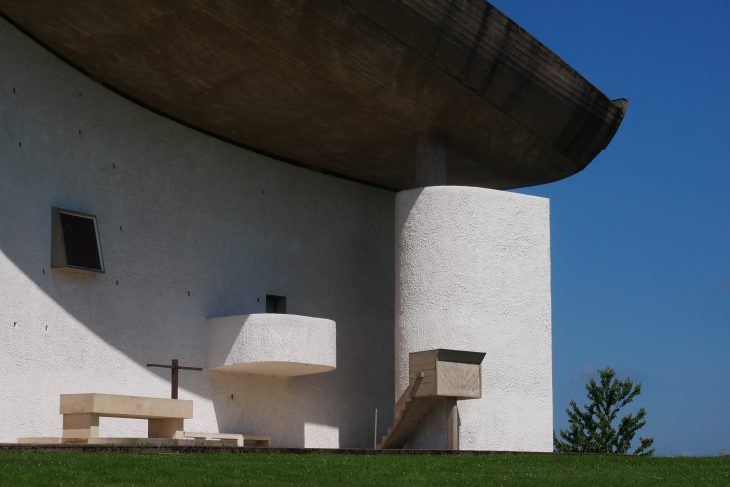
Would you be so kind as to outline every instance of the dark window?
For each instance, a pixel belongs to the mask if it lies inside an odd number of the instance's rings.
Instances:
[[[286,314],[286,296],[266,295],[266,313],[273,313]]]
[[[57,208],[53,208],[52,217],[52,267],[68,267],[103,272],[104,270],[95,216]]]

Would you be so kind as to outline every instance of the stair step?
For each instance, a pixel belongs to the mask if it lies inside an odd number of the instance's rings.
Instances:
[[[431,396],[421,397],[411,397],[417,385],[411,384],[396,403],[396,407],[394,411],[394,420],[392,425],[388,427],[386,434],[382,438],[381,443],[377,445],[377,449],[382,449],[401,448],[408,440],[417,428],[430,409],[436,398]],[[420,377],[423,377],[422,372]]]

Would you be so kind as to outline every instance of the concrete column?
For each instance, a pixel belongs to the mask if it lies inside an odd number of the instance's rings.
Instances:
[[[63,438],[83,438],[87,439],[99,436],[99,415],[95,414],[82,414],[63,414]]]
[[[414,172],[415,176],[414,187],[421,187],[443,185],[447,183],[447,143],[444,138],[433,133],[424,133],[418,135],[416,141],[415,168]]]
[[[396,210],[395,397],[399,397],[408,384],[408,353],[431,349],[446,348],[487,353],[482,365],[482,398],[458,401],[460,421],[459,441],[461,449],[552,451],[551,327],[549,205],[546,199],[489,189],[449,186],[436,186],[399,192],[396,197]],[[441,424],[426,425],[413,448],[444,448],[444,414],[427,416],[427,421],[437,421]]]
[[[148,420],[148,438],[175,438],[184,431],[184,420],[176,418],[164,418],[160,419],[152,419]]]
[[[459,449],[459,418],[457,400],[450,400],[448,405],[449,409],[449,413],[447,421],[448,426],[447,429],[447,450],[458,451]]]

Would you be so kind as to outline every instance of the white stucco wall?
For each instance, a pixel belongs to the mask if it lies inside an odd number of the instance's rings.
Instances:
[[[396,399],[408,385],[408,353],[439,348],[486,352],[482,367],[482,399],[458,401],[460,416],[460,445],[463,449],[530,451],[552,451],[551,322],[549,200],[512,193],[478,188],[442,186],[399,192],[396,198],[396,322],[395,337]],[[426,424],[407,446],[415,448],[445,448],[444,426]],[[426,421],[445,420],[446,413],[435,409]]]
[[[290,378],[204,372],[181,372],[181,398],[194,400],[194,419],[185,422],[187,429],[271,434],[274,446],[368,447],[371,443],[373,410],[379,408],[381,432],[393,417],[393,193],[338,179],[272,160],[207,136],[153,114],[92,82],[0,19],[0,339],[0,441],[13,441],[19,436],[60,436],[59,393],[90,392],[168,396],[169,371],[145,368],[145,364],[179,358],[184,366],[206,364],[206,317],[264,312],[266,293],[285,295],[290,313],[330,319],[337,323],[337,371]],[[52,205],[97,215],[106,274],[75,273],[50,269],[50,218]],[[143,437],[147,430],[143,421],[102,420],[102,434]]]

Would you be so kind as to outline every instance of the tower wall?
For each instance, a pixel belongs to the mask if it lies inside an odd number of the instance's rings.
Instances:
[[[547,199],[487,189],[451,186],[436,186],[400,192],[396,198],[396,290],[395,343],[396,399],[408,386],[408,353],[439,348],[486,352],[482,367],[482,399],[459,400],[460,424],[460,449],[531,451],[552,451],[551,320],[549,204]],[[436,406],[407,446],[413,448],[445,448],[446,409]]]

